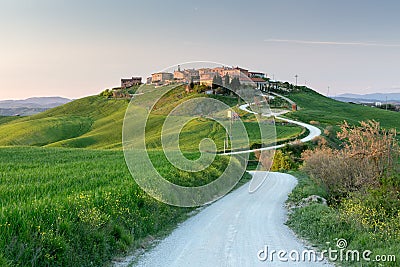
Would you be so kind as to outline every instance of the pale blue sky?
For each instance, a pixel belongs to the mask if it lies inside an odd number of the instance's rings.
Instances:
[[[97,93],[106,88],[119,85],[120,78],[140,75],[145,77],[150,73],[178,63],[198,60],[220,62],[229,65],[237,65],[257,71],[263,71],[278,79],[294,82],[294,75],[299,74],[299,83],[305,83],[325,94],[329,85],[331,95],[347,92],[357,93],[380,92],[400,92],[399,64],[400,60],[400,1],[329,0],[231,1],[148,1],[118,0],[114,1],[90,0],[75,1],[43,0],[0,0],[0,99],[15,99],[36,96],[61,96],[76,98]]]

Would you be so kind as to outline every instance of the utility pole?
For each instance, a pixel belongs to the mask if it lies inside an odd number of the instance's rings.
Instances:
[[[388,99],[386,95],[386,112],[388,109]]]
[[[296,81],[296,87],[297,89],[298,81],[298,75],[296,73],[295,77]]]
[[[330,86],[328,86],[327,97],[329,97]]]

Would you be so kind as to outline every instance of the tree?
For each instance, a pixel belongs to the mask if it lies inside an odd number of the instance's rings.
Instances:
[[[222,82],[222,78],[218,73],[217,75],[213,77],[212,85],[212,89],[215,89],[222,86],[223,85]]]
[[[231,81],[231,88],[234,92],[235,91],[239,90],[240,86],[240,81],[238,77],[234,77]]]
[[[113,94],[112,90],[108,89],[107,89],[100,93],[100,96],[103,96],[108,98],[113,96]]]
[[[193,77],[192,77],[189,85],[190,89],[192,89],[193,91],[194,85]]]
[[[228,74],[227,73],[224,77],[224,85],[226,88],[230,86],[230,78]]]
[[[292,162],[289,156],[290,155],[285,155],[281,150],[277,150],[275,153],[273,161],[271,168],[271,171],[283,171],[290,170],[292,167]]]

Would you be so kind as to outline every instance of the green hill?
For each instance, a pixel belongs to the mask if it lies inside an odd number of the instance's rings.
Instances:
[[[70,147],[113,148],[121,146],[121,129],[125,111],[128,104],[128,100],[119,100],[109,99],[99,96],[92,96],[80,99],[74,101],[39,114],[28,117],[23,117],[1,125],[0,130],[0,145],[5,146],[15,145],[26,146],[47,146]]]
[[[317,121],[323,125],[337,125],[341,123],[345,120],[354,125],[360,121],[371,120],[375,120],[381,123],[382,127],[387,128],[395,128],[400,131],[400,113],[398,112],[388,111],[376,108],[355,104],[340,102],[330,98],[325,97],[310,89],[303,89],[299,92],[293,92],[285,94],[291,99],[296,102],[301,109],[299,111],[288,114],[289,117],[305,122]]]
[[[111,99],[101,96],[91,96],[74,101],[39,114],[27,117],[0,117],[0,146],[36,146],[101,149],[121,149],[122,126],[124,117],[129,101],[125,99]],[[316,121],[323,127],[327,125],[337,125],[346,120],[351,123],[357,123],[358,121],[372,119],[379,121],[383,127],[400,129],[400,113],[393,112],[364,106],[340,102],[323,96],[309,89],[304,89],[286,94],[302,108],[298,111],[288,114],[289,117],[305,122]],[[219,150],[223,146],[224,132],[214,121],[204,119],[200,120],[194,120],[185,126],[181,135],[182,144],[186,144],[185,150],[198,150],[198,142],[207,135],[214,136]],[[157,104],[149,125],[158,125],[164,121],[165,117],[176,105],[190,98],[196,97],[197,94],[185,95],[182,88],[178,88],[175,92],[169,94]],[[276,130],[278,139],[292,138],[302,133],[302,128],[295,126],[285,126],[277,125]],[[148,136],[147,140],[151,147],[158,146],[160,132],[154,127],[148,127]],[[253,129],[251,118],[244,116],[246,128],[250,131],[251,142],[260,142],[259,134],[249,129]],[[237,102],[236,98],[216,96],[212,96],[227,103],[231,106],[235,106]]]
[[[103,96],[91,96],[79,99],[39,114],[27,117],[13,118],[0,118],[0,146],[34,146],[103,149],[122,149],[122,126],[129,99],[109,99]],[[212,97],[224,102],[230,106],[235,106],[237,102],[237,97],[209,96],[194,93],[190,94],[185,93],[184,88],[178,87],[164,96],[156,105],[147,124],[146,140],[149,148],[160,148],[160,127],[171,110],[184,101],[201,96]],[[214,138],[219,150],[222,150],[226,131],[216,122],[205,118],[190,121],[182,130],[180,135],[182,148],[188,151],[197,151],[199,142],[206,137]],[[276,131],[279,140],[294,138],[302,133],[303,128],[292,125],[276,125]],[[243,116],[245,125],[249,132],[252,143],[261,143],[260,134],[254,127],[255,116],[251,115]],[[147,85],[141,90],[156,90],[158,89]],[[141,95],[142,101],[147,101],[146,95]]]

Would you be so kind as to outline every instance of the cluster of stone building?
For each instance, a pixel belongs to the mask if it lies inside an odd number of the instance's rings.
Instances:
[[[224,67],[226,66],[211,68],[187,69],[181,70],[180,66],[177,67],[179,68],[172,73],[168,72],[160,72],[154,73],[149,77],[147,79],[147,84],[151,84],[159,86],[174,83],[183,83],[190,84],[188,83],[200,84],[208,86],[211,86],[216,76],[224,77],[228,75],[231,81],[234,78],[238,78],[241,84],[256,84],[257,88],[264,89],[270,84],[270,81],[265,73],[259,72],[253,72],[243,68],[237,67]],[[129,79],[121,79],[121,88],[126,88],[143,83],[142,82],[142,77],[133,77]],[[225,83],[225,79],[221,80]]]
[[[200,84],[208,86],[211,86],[215,77],[218,76],[222,77],[229,76],[230,80],[234,78],[238,78],[241,84],[251,83],[255,83],[259,89],[265,88],[268,84],[268,80],[265,73],[257,72],[252,72],[246,69],[238,67],[221,67],[209,68],[191,69],[187,69],[181,70],[179,66],[177,67],[179,68],[172,73],[165,72],[153,73],[152,76],[147,79],[147,84],[164,85],[177,82],[186,83],[191,83]],[[222,80],[224,84],[224,79],[222,79]]]

